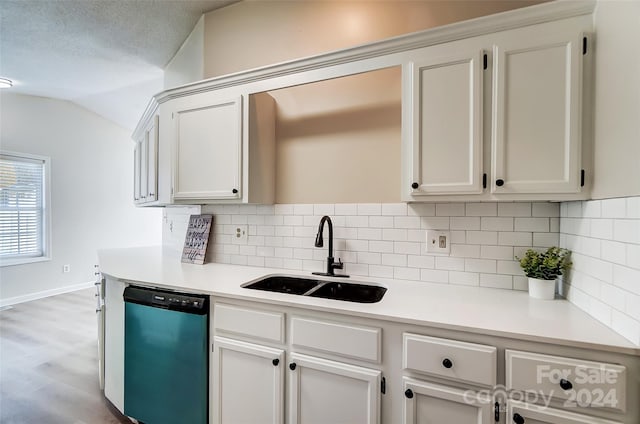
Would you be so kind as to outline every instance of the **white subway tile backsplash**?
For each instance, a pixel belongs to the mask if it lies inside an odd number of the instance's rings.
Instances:
[[[636,344],[640,344],[640,312],[634,314],[635,309],[629,309],[630,303],[640,311],[640,306],[635,303],[640,297],[640,220],[636,213],[636,206],[640,201],[640,197],[634,197],[565,203],[561,205],[560,246],[573,250],[570,278],[566,286],[568,299],[573,303]],[[577,205],[581,205],[580,214]]]
[[[517,231],[547,232],[549,231],[549,218],[515,218],[514,223],[514,230]]]
[[[480,217],[450,217],[450,230],[480,230]]]
[[[532,210],[531,203],[521,202],[517,203],[498,203],[498,216],[519,217],[530,217],[532,212],[530,211]]]
[[[469,244],[494,245],[498,244],[498,233],[494,231],[466,231],[466,243]]]
[[[381,214],[387,216],[402,216],[407,215],[407,203],[392,203],[390,204],[381,204]]]
[[[481,230],[486,231],[514,231],[514,218],[510,217],[481,217]]]
[[[456,216],[465,216],[465,203],[445,203],[443,204],[436,204],[436,216],[445,216],[449,217]]]
[[[626,198],[615,198],[613,199],[606,199],[601,201],[601,214],[603,218],[626,218]]]
[[[449,280],[451,284],[465,285],[472,286],[479,286],[479,273],[470,272],[450,271],[449,274]]]
[[[466,203],[466,216],[497,216],[497,203]]]
[[[190,213],[213,213],[214,219],[209,258],[217,262],[321,272],[326,264],[327,248],[314,248],[314,241],[321,215],[331,216],[334,228],[334,256],[343,259],[346,274],[430,282],[470,285],[491,288],[527,290],[527,280],[514,256],[521,257],[529,247],[539,250],[558,245],[572,250],[573,268],[561,287],[570,301],[632,340],[640,338],[640,260],[640,196],[618,199],[558,203],[544,202],[518,202],[343,204],[211,205],[195,208],[184,207],[168,208],[163,211],[163,244],[176,251],[181,250]],[[428,229],[450,231],[451,254],[443,255],[426,253],[425,234]],[[236,225],[248,225],[249,236],[246,244],[238,244],[234,237]]]

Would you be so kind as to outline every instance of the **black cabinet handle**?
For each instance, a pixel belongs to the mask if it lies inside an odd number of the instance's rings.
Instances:
[[[417,189],[419,188],[419,184],[417,182],[413,182],[415,183],[412,183],[411,187],[413,188],[411,189]]]
[[[496,186],[500,187],[504,185],[504,180],[502,179],[497,179],[496,182]]]
[[[414,397],[414,394],[412,390],[411,389],[407,389],[404,394],[405,394],[406,398],[411,399]]]
[[[442,365],[447,369],[452,368],[453,364],[451,360],[447,358],[446,358],[442,361]]]
[[[559,385],[560,383],[560,387],[564,390],[571,390],[572,388],[573,387],[571,382],[565,379],[561,379]]]
[[[280,361],[279,360],[277,357],[276,359],[274,359],[273,358],[272,363],[274,366],[278,366]]]
[[[289,364],[289,368],[292,370],[295,370],[297,365],[295,364],[297,363],[293,362]]]
[[[525,422],[525,420],[520,414],[516,413],[513,416],[513,422],[517,424],[524,424]]]
[[[238,192],[238,190],[234,188],[233,190],[232,188],[232,193],[235,194],[239,193]]]

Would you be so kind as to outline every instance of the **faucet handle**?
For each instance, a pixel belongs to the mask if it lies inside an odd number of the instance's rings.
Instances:
[[[341,262],[341,258],[338,258],[338,262],[335,262],[332,264],[333,268],[338,269],[343,269],[345,263]]]

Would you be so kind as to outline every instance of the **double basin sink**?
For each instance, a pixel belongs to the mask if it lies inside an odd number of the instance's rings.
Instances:
[[[380,301],[384,295],[387,289],[380,286],[370,285],[356,282],[348,283],[341,281],[329,281],[310,278],[286,276],[271,276],[243,286],[244,288],[282,293],[338,300],[362,303],[375,303]]]

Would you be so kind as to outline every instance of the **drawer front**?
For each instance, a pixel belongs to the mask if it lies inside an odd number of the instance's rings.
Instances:
[[[497,351],[496,347],[405,333],[403,337],[403,368],[408,370],[435,375],[441,377],[495,387],[497,375]]]
[[[380,328],[357,326],[347,324],[323,321],[314,319],[295,317],[291,318],[291,338],[293,346],[308,348],[337,355],[379,363],[381,359],[381,335],[382,331]]]
[[[553,397],[564,400],[566,406],[595,407],[605,407],[625,411],[626,395],[626,370],[624,366],[519,351],[505,350],[506,372],[506,386],[507,390],[527,391],[546,397]]]
[[[258,310],[223,304],[216,303],[214,306],[213,319],[213,328],[218,331],[260,339],[274,342],[283,343],[285,334],[284,327],[285,322],[284,313]]]

